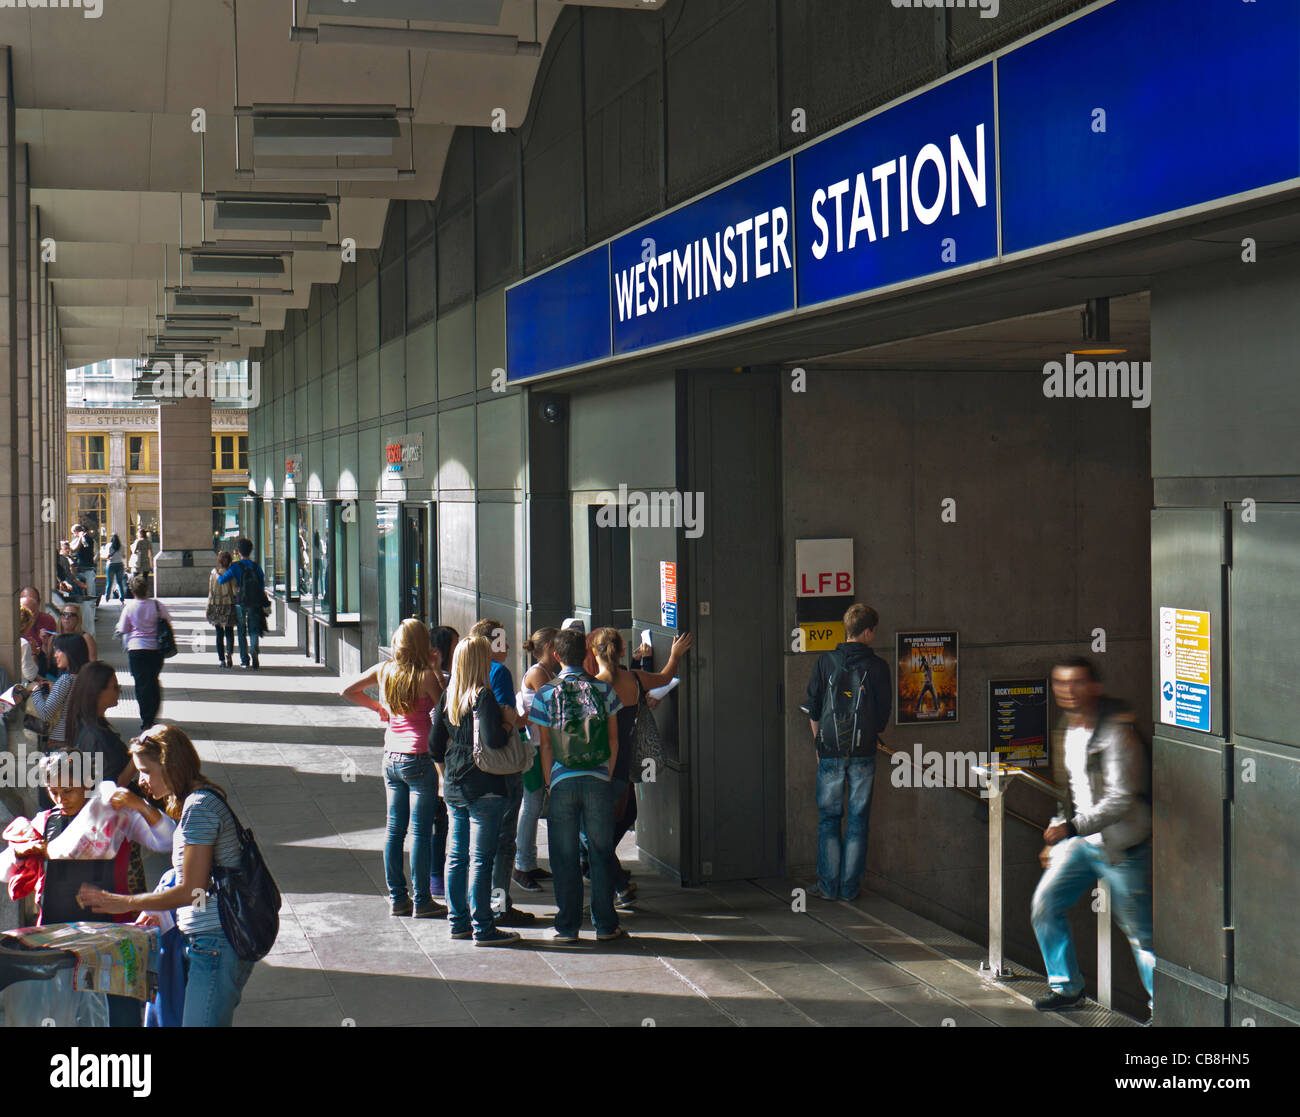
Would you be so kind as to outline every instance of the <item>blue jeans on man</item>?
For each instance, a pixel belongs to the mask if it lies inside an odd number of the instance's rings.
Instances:
[[[871,799],[876,764],[874,753],[868,757],[818,758],[816,791],[819,817],[817,873],[820,893],[828,899],[853,900],[858,897],[865,872]]]
[[[1130,942],[1142,984],[1150,997],[1153,985],[1153,917],[1151,884],[1151,844],[1148,840],[1127,850],[1117,863],[1111,864],[1102,847],[1081,837],[1067,838],[1053,847],[1050,862],[1035,891],[1031,911],[1032,924],[1046,965],[1048,981],[1053,991],[1070,997],[1083,991],[1085,983],[1078,964],[1068,920],[1069,910],[1102,879],[1110,885],[1112,912]]]
[[[582,923],[584,890],[579,851],[579,830],[585,833],[590,862],[592,920],[598,936],[610,936],[619,929],[618,918],[614,910],[613,838],[614,814],[608,781],[592,776],[570,776],[552,783],[548,813],[548,845],[557,913],[554,924],[557,935],[576,938]]]
[[[496,928],[491,904],[493,866],[497,855],[501,821],[507,805],[507,798],[496,794],[482,796],[470,803],[448,801],[450,824],[445,886],[451,934],[463,933],[473,928],[475,940],[492,936]]]
[[[223,931],[184,935],[184,954],[186,981],[182,1027],[228,1027],[232,1025],[234,1011],[241,999],[243,988],[252,972],[254,963],[240,959]]]
[[[434,815],[438,792],[437,768],[427,753],[407,755],[385,754],[384,773],[387,801],[387,831],[384,852],[385,877],[390,899],[393,903],[404,903],[408,898],[407,883],[404,871],[404,848],[408,827],[413,830],[411,862],[411,898],[416,906],[431,903],[430,880],[432,865]]]
[[[236,609],[239,647],[242,666],[250,666],[250,644],[252,659],[258,659],[262,617],[261,611],[238,603]]]

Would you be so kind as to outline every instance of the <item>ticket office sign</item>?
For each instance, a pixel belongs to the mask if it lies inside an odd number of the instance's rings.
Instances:
[[[1162,605],[1159,612],[1160,721],[1165,724],[1206,732],[1211,732],[1211,636],[1209,611],[1187,610]]]

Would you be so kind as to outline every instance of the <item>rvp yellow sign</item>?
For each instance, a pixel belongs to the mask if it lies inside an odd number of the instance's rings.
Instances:
[[[799,627],[803,636],[803,650],[808,651],[821,651],[832,650],[844,639],[844,625],[839,622],[800,622]]]

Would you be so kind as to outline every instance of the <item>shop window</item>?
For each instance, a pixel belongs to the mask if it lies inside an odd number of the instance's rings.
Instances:
[[[301,545],[301,528],[298,501],[294,500],[285,500],[284,545],[283,553],[286,566],[286,594],[291,599],[299,598],[302,584],[310,581],[304,574]]]
[[[140,529],[148,532],[151,540],[157,541],[159,534],[159,486],[155,484],[133,484],[128,487],[128,518],[130,522],[129,533],[133,539]]]
[[[68,435],[68,472],[105,472],[107,467],[106,454],[106,439],[105,435],[72,434]]]
[[[247,490],[240,487],[227,486],[214,488],[212,494],[213,515],[212,520],[214,550],[231,550],[233,555],[235,544],[241,535],[240,522],[240,504]]]
[[[381,503],[376,506],[378,534],[378,595],[379,643],[387,648],[402,618],[402,573],[401,546],[402,532],[401,505],[396,503]]]
[[[359,623],[361,609],[360,586],[360,506],[358,501],[334,502],[331,517],[333,529],[331,582],[334,596],[334,619],[339,622]]]
[[[91,531],[93,537],[101,541],[105,540],[108,534],[107,489],[99,486],[72,486],[69,490],[69,507],[73,524],[81,524]]]
[[[265,510],[269,518],[269,523],[266,529],[265,538],[269,541],[270,551],[264,564],[264,569],[270,577],[275,591],[281,594],[286,593],[286,568],[285,515],[284,502],[271,500],[266,503]]]

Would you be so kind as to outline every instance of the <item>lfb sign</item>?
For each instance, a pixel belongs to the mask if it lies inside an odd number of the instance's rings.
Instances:
[[[836,539],[811,539],[795,540],[796,589],[798,597],[843,597],[853,595],[853,540],[848,538]]]

